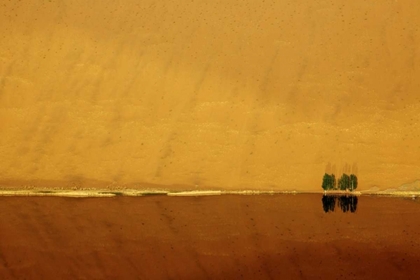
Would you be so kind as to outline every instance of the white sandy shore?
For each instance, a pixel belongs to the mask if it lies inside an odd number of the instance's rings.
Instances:
[[[220,195],[224,192],[220,191],[216,191],[209,190],[205,191],[191,191],[173,192],[168,192],[167,195],[170,196],[203,196],[216,195]]]

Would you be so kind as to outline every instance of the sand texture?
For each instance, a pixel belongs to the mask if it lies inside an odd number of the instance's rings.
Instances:
[[[393,0],[371,1],[359,0],[209,1],[130,0],[116,1],[70,0],[63,1],[24,0],[20,1],[2,1],[0,11],[0,185],[11,188],[26,186],[55,188],[124,186],[142,189],[150,185],[176,190],[193,189],[250,189],[313,190],[319,188],[328,161],[339,174],[346,162],[357,169],[361,189],[380,188],[395,188],[420,178],[420,2],[416,0]]]
[[[320,195],[232,196],[176,197],[158,196],[131,198],[126,197],[106,198],[64,198],[32,197],[28,198],[0,197],[0,279],[6,279],[417,279],[420,263],[420,206],[417,200],[370,197],[360,197],[356,213],[323,213]]]

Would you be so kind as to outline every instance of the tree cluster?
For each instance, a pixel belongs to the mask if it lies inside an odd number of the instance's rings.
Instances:
[[[351,175],[343,174],[337,181],[334,174],[329,174],[325,173],[323,177],[322,188],[325,190],[348,190],[352,191],[356,189],[358,184],[358,180],[356,175],[352,174]]]

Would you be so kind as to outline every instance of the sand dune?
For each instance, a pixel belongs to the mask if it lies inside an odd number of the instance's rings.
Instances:
[[[369,2],[361,0],[315,1],[133,1],[56,1],[25,0],[3,2],[0,7],[0,173],[2,187],[93,187],[121,186],[145,188],[151,185],[177,190],[188,189],[219,189],[312,190],[320,188],[320,180],[328,162],[335,164],[338,171],[346,163],[357,165],[361,190],[376,187],[383,189],[394,188],[420,178],[420,113],[420,2],[415,0]]]

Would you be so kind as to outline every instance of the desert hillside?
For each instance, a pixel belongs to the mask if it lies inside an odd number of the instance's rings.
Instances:
[[[346,163],[357,169],[361,189],[392,188],[420,179],[420,2],[416,0],[385,0],[376,2],[360,0],[212,1],[125,0],[120,1],[69,0],[65,1],[23,0],[1,2],[0,10],[0,185],[12,187],[27,185],[42,187],[87,187],[128,186],[140,188],[154,186],[175,189],[273,189],[320,190],[322,176],[329,162],[340,172]]]

